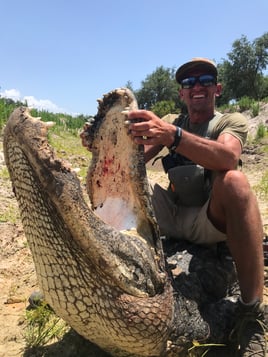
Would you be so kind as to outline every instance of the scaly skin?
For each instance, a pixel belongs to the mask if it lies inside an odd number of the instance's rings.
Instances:
[[[168,355],[168,346],[180,339],[191,323],[189,318],[179,331],[178,321],[184,301],[181,297],[181,307],[174,297],[174,289],[166,271],[158,229],[155,221],[149,196],[145,167],[143,160],[142,147],[135,145],[128,134],[128,130],[125,124],[126,116],[121,112],[127,108],[134,109],[138,106],[132,94],[128,89],[118,89],[107,94],[99,104],[99,110],[94,122],[86,125],[82,136],[84,144],[90,147],[93,157],[88,176],[88,190],[92,203],[93,210],[85,202],[78,178],[67,164],[57,159],[47,140],[47,132],[49,125],[31,116],[28,109],[23,107],[16,109],[12,114],[5,129],[4,138],[4,148],[5,158],[19,207],[25,232],[33,257],[39,283],[46,300],[61,317],[80,334],[116,356],[163,356]],[[192,324],[199,323],[197,335],[207,334],[206,326],[198,315]],[[197,336],[193,334],[184,339],[184,343]]]

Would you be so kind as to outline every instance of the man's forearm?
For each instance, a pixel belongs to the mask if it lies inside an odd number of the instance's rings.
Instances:
[[[217,171],[221,171],[233,169],[237,167],[238,162],[241,152],[241,148],[240,144],[237,139],[228,134],[223,134],[217,141],[204,138],[197,136],[187,132],[183,131],[182,139],[176,151],[196,163],[208,169]]]

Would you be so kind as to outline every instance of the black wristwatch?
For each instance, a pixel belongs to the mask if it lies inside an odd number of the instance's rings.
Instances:
[[[174,141],[170,147],[168,147],[169,151],[174,152],[178,146],[181,140],[182,136],[182,129],[178,126],[176,126],[176,130],[175,134]]]

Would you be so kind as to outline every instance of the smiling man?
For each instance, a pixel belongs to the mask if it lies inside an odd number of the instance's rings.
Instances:
[[[239,169],[240,156],[247,137],[247,121],[240,113],[222,114],[215,111],[215,98],[221,94],[221,84],[217,82],[217,68],[213,62],[204,58],[195,58],[178,68],[175,78],[180,85],[179,93],[181,100],[186,104],[188,114],[179,116],[172,125],[162,120],[152,112],[143,110],[129,112],[130,128],[134,142],[145,145],[145,160],[150,161],[165,145],[169,150],[169,154],[163,160],[163,165],[171,183],[167,191],[157,184],[153,186],[152,200],[161,233],[172,239],[185,239],[198,244],[214,244],[222,241],[226,241],[236,265],[241,294],[238,303],[236,323],[230,337],[232,341],[236,355],[246,357],[254,355],[264,357],[266,352],[263,297],[264,274],[262,241],[263,235],[261,218],[257,202],[246,177]],[[134,122],[138,118],[143,121]]]

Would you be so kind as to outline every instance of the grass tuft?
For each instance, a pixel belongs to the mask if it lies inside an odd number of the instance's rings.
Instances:
[[[26,321],[27,325],[25,329],[25,333],[24,337],[26,342],[27,347],[32,348],[46,345],[51,342],[58,341],[63,338],[64,334],[70,329],[66,323],[61,319],[57,317],[48,305],[44,303],[34,309],[26,310]]]

